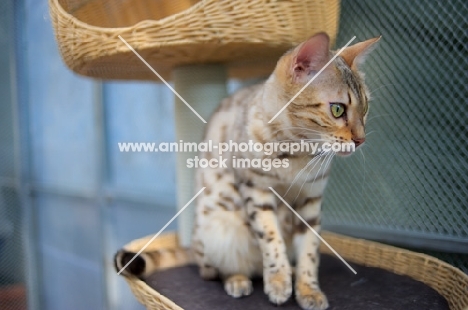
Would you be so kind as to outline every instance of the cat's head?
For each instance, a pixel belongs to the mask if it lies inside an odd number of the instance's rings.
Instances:
[[[329,51],[329,37],[324,33],[318,33],[287,53],[279,60],[273,76],[278,101],[284,105],[300,92],[281,114],[278,119],[285,127],[292,128],[287,132],[294,137],[287,138],[312,139],[323,142],[336,143],[354,143],[357,148],[365,142],[365,124],[369,109],[369,93],[365,84],[363,74],[359,71],[359,67],[363,62],[366,56],[375,46],[380,37],[355,44],[344,49],[306,88],[303,87],[338,53]],[[346,151],[336,152],[342,155],[348,155]]]

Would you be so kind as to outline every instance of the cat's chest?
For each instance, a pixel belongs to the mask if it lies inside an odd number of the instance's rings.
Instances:
[[[293,182],[302,184],[307,183],[311,183],[315,180],[321,179],[324,175],[328,176],[328,173],[331,166],[331,162],[325,157],[299,156],[292,157],[283,158],[283,163],[287,163],[281,167],[277,173],[279,174],[282,180],[289,183]]]
[[[232,170],[237,177],[238,182],[250,181],[258,186],[265,188],[271,187],[279,189],[279,192],[285,193],[287,191],[293,189],[293,191],[302,190],[306,193],[310,191],[315,195],[320,195],[326,185],[330,170],[331,162],[326,158],[314,158],[309,155],[304,157],[299,157],[281,158],[283,165],[278,168],[273,168],[266,171],[266,165],[256,168],[252,167],[248,169],[238,169]]]

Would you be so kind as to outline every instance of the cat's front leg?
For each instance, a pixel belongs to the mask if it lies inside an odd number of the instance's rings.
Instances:
[[[244,187],[242,192],[244,197],[250,225],[254,232],[259,244],[262,253],[264,290],[271,302],[278,305],[287,301],[292,293],[292,280],[291,267],[287,257],[285,244],[280,232],[278,220],[275,211],[277,206],[275,197],[273,193],[267,189],[257,188],[249,182]]]
[[[296,300],[303,309],[318,310],[328,309],[328,302],[326,297],[320,289],[318,281],[319,251],[319,245],[320,241],[316,234],[312,231],[297,217],[295,226],[294,243],[297,261],[295,273],[296,278],[295,283],[295,290]],[[303,205],[296,210],[301,216],[317,233],[320,232],[320,220],[321,198],[311,197],[305,199]]]

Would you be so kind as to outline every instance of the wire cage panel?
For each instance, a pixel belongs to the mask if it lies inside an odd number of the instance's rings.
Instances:
[[[338,42],[337,46],[342,46],[354,35],[360,40],[382,35],[381,44],[369,57],[363,68],[372,97],[371,110],[367,123],[367,144],[351,158],[336,159],[324,205],[324,227],[349,234],[410,246],[418,245],[423,249],[465,254],[451,257],[452,263],[468,272],[467,266],[463,262],[468,252],[468,126],[468,110],[464,108],[468,95],[468,56],[467,48],[468,4],[464,1],[366,1],[344,0],[342,4]]]

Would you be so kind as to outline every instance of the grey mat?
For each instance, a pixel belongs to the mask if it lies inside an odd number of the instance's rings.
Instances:
[[[445,299],[434,290],[422,283],[405,276],[400,276],[380,269],[367,267],[351,264],[357,272],[355,276],[340,260],[323,254],[319,275],[321,288],[327,296],[330,304],[329,310],[449,310],[448,304]],[[262,279],[254,280],[254,291],[252,295],[241,299],[235,299],[225,294],[221,282],[217,281],[203,281],[199,276],[196,266],[187,266],[162,271],[154,274],[146,280],[148,284],[186,310],[262,310],[266,309],[285,310],[300,309],[292,297],[285,305],[277,306],[271,304],[263,292]]]

